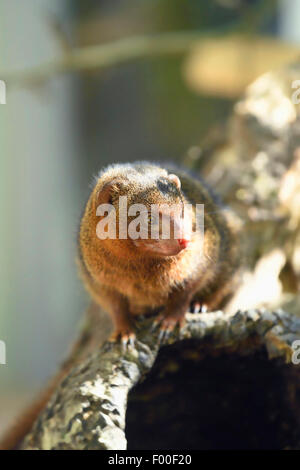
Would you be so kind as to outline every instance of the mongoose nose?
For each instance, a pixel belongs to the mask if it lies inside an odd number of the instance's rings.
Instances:
[[[182,238],[184,239],[178,239],[178,242],[181,248],[183,249],[187,247],[189,243],[189,240]]]

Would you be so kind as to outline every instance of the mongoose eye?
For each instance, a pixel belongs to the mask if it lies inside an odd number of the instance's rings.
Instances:
[[[180,190],[181,186],[181,182],[178,176],[174,174],[170,174],[169,176],[168,174],[168,179],[174,183],[176,187]]]

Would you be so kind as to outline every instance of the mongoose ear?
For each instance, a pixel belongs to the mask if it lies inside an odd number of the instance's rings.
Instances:
[[[168,179],[174,183],[179,190],[181,187],[181,182],[178,176],[174,174],[169,174],[168,177]]]
[[[97,207],[99,204],[103,204],[108,203],[108,204],[112,203],[112,197],[120,191],[121,189],[125,187],[125,181],[121,179],[116,178],[104,184],[102,188],[98,190],[96,197],[96,201]]]

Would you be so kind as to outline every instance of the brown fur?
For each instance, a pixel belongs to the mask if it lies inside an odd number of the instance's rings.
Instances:
[[[191,301],[197,300],[211,309],[217,308],[233,288],[233,275],[237,267],[237,251],[233,233],[226,220],[225,213],[216,202],[209,189],[201,182],[178,168],[174,171],[181,181],[180,196],[172,192],[162,195],[158,188],[158,181],[168,177],[168,169],[147,163],[138,163],[112,166],[101,173],[92,192],[81,221],[79,240],[79,264],[84,284],[92,296],[113,318],[117,335],[132,331],[132,317],[137,314],[147,313],[151,309],[166,307],[162,319],[169,318],[172,322],[164,321],[165,326],[182,318]],[[117,184],[108,190],[112,203],[119,195],[126,195],[130,203],[157,204],[165,203],[174,204],[180,199],[184,202],[205,204],[205,230],[203,255],[200,254],[200,239],[196,234],[187,248],[175,256],[168,256],[164,258],[153,256],[147,252],[137,251],[132,240],[99,240],[96,235],[96,228],[99,218],[96,214],[96,207],[101,202],[107,202],[106,188],[113,179]]]

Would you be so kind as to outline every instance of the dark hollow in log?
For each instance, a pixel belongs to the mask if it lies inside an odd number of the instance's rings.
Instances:
[[[227,349],[209,352],[208,346],[196,340],[187,340],[161,349],[153,367],[143,382],[137,384],[129,393],[126,417],[126,434],[128,449],[277,449],[296,448],[300,441],[300,381],[298,368],[279,359],[269,359],[265,345],[245,356]]]

